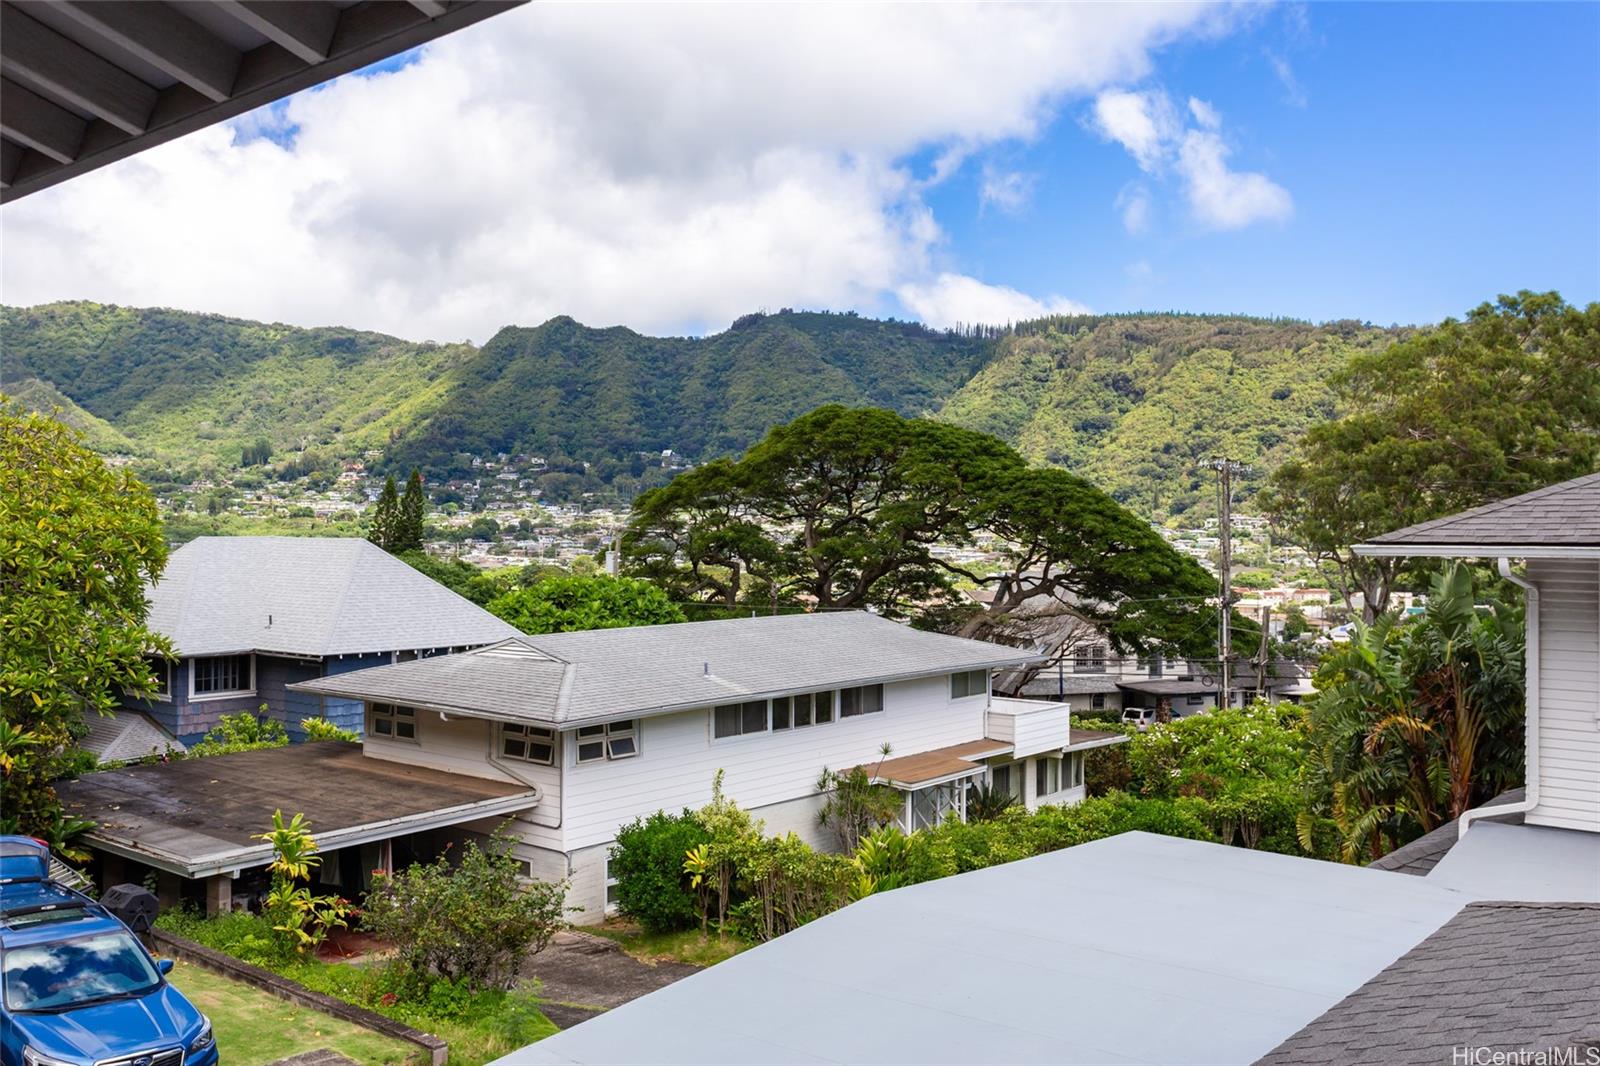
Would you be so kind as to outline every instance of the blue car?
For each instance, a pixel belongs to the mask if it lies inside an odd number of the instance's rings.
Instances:
[[[0,835],[0,1066],[214,1066],[219,1058],[209,1020],[166,980],[171,961],[155,961],[124,923],[88,897],[49,878],[49,849],[31,838]]]

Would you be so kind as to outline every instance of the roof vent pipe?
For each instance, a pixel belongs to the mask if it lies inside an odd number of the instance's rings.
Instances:
[[[707,661],[703,663],[703,676],[709,677],[710,675],[709,662]]]
[[[1462,813],[1458,821],[1458,839],[1466,833],[1471,823],[1479,818],[1527,812],[1537,806],[1539,801],[1540,729],[1540,688],[1539,591],[1536,585],[1512,573],[1509,558],[1501,557],[1498,561],[1498,571],[1503,578],[1523,589],[1525,594],[1525,665],[1526,725],[1525,755],[1526,765],[1524,799],[1515,803],[1476,808]]]

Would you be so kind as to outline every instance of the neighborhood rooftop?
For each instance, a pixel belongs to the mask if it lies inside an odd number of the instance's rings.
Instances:
[[[247,537],[201,537],[172,552],[162,577],[150,589],[149,628],[168,637],[181,656],[202,656],[256,652],[313,658],[384,651],[427,650],[495,642],[519,635],[517,629],[441,585],[366,540],[356,538]]]
[[[1600,472],[1378,536],[1356,549],[1360,554],[1428,554],[1428,548],[1532,549],[1518,554],[1546,555],[1552,549],[1600,548]]]
[[[271,847],[257,838],[277,809],[305,814],[325,852],[406,833],[526,810],[538,804],[539,790],[524,784],[513,784],[365,757],[358,746],[335,742],[321,742],[103,771],[57,785],[67,813],[92,815],[98,822],[84,838],[91,846],[187,877],[200,877],[261,864],[271,858]]]
[[[864,612],[849,611],[746,618],[529,636],[459,655],[429,658],[297,683],[291,689],[330,697],[402,703],[433,709],[558,724],[625,718],[808,691],[884,682],[938,673],[990,669],[1036,660],[1036,653],[919,630]]]

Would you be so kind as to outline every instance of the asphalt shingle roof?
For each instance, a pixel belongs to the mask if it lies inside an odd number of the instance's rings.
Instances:
[[[1369,863],[1372,868],[1426,877],[1460,839],[1459,822],[1452,819],[1420,837]],[[1525,791],[1519,787],[1502,794],[1487,802],[1484,807],[1516,803],[1524,799]],[[1514,824],[1522,824],[1522,814],[1500,816],[1496,819]]]
[[[1343,1000],[1259,1060],[1258,1066],[1320,1066],[1327,1063],[1438,1064],[1452,1061],[1452,1050],[1468,1046],[1506,1051],[1600,1047],[1600,903],[1475,902]]]
[[[1491,546],[1531,545],[1600,546],[1600,472],[1465,511],[1458,514],[1406,527],[1371,539],[1370,544],[1398,546],[1411,545]]]
[[[347,673],[296,684],[295,690],[345,698],[384,700],[560,724],[630,717],[815,689],[836,688],[939,673],[994,668],[1034,659],[1034,653],[984,642],[925,632],[864,612],[833,612],[595,630],[518,638],[521,646],[501,646]]]
[[[520,635],[515,628],[362,538],[201,537],[172,552],[161,579],[147,590],[150,628],[170,638],[181,656],[260,652],[312,657],[373,652],[481,645]]]
[[[101,763],[128,761],[163,753],[169,749],[180,754],[186,750],[185,746],[144,714],[128,710],[118,710],[106,715],[91,711],[85,713],[85,722],[89,732],[79,741],[79,746],[95,755]]]

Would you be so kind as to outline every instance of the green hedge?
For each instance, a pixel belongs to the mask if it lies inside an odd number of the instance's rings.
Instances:
[[[649,932],[660,933],[691,928],[701,923],[702,909],[683,869],[686,852],[710,841],[711,836],[692,811],[686,808],[679,816],[659,811],[644,819],[638,819],[620,829],[611,852],[611,873],[618,881],[618,910]]]

